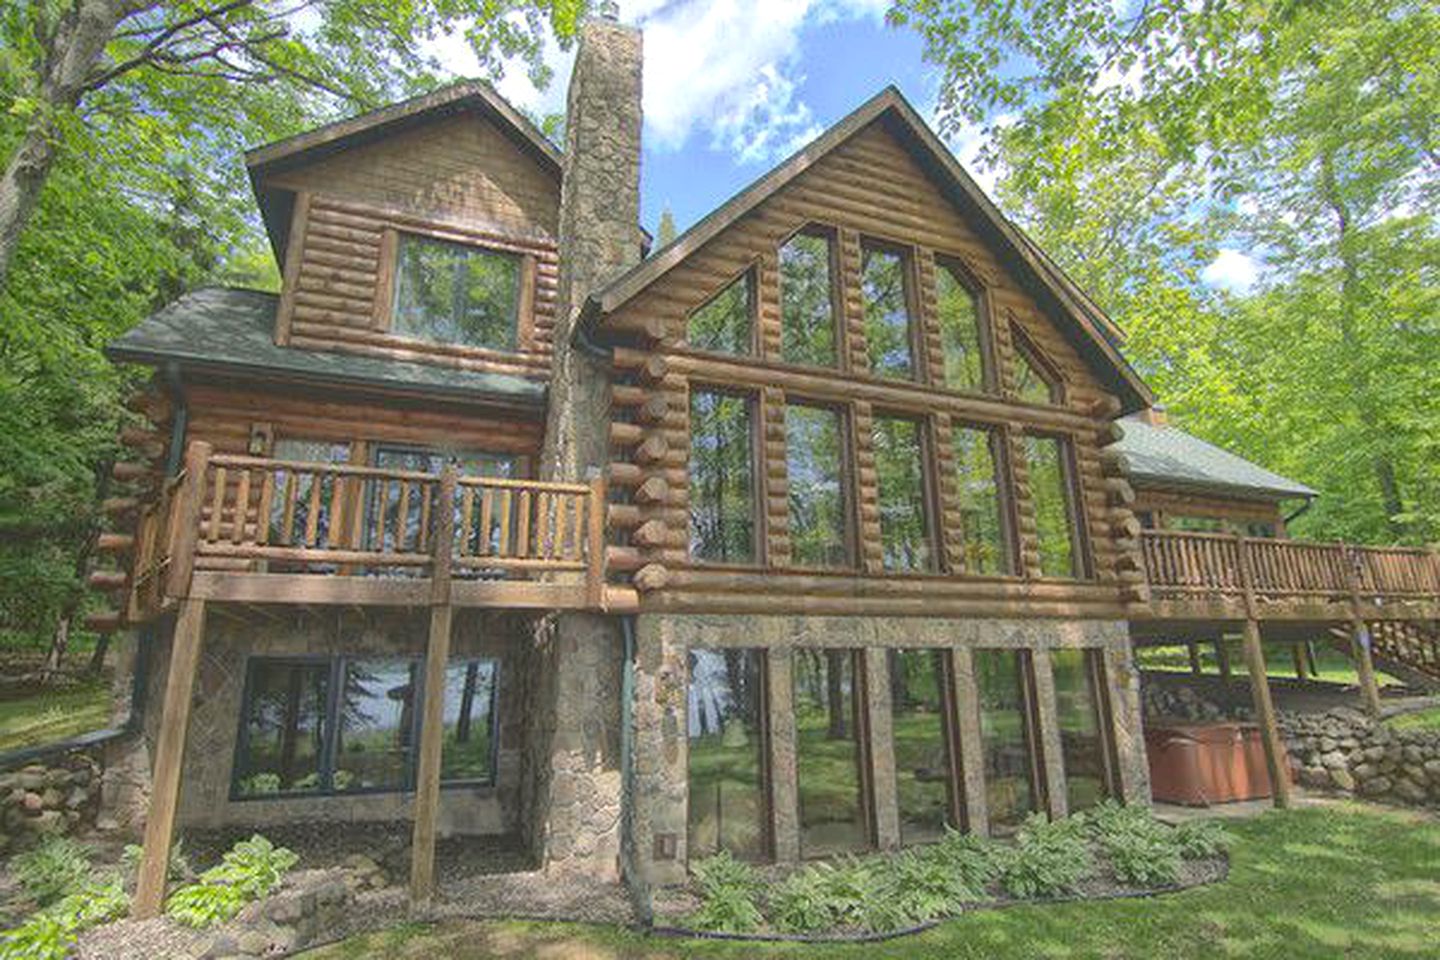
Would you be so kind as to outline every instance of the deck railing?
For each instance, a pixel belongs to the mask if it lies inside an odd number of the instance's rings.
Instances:
[[[1147,580],[1156,598],[1223,599],[1241,596],[1247,587],[1242,572],[1248,570],[1249,587],[1257,597],[1275,600],[1341,601],[1351,598],[1373,601],[1425,599],[1440,600],[1440,555],[1423,549],[1361,546],[1293,540],[1239,537],[1233,534],[1145,530],[1140,539]]]
[[[424,577],[434,571],[437,550],[449,553],[448,575],[457,579],[538,580],[554,574],[580,575],[597,592],[603,585],[604,490],[601,482],[582,484],[457,475],[448,487],[437,474],[341,463],[304,462],[209,452],[202,444],[191,448],[185,472],[168,482],[161,497],[141,513],[132,602],[138,613],[152,611],[177,590],[171,574],[200,570],[343,576]],[[447,510],[454,524],[437,522]]]

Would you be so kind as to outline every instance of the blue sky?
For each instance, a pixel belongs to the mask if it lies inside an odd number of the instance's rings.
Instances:
[[[914,30],[889,28],[883,21],[890,0],[621,0],[621,21],[642,27],[645,35],[645,122],[642,167],[642,222],[654,232],[663,208],[669,206],[681,231],[887,85],[894,83],[928,120],[932,118],[941,73],[922,59],[923,43]],[[496,84],[500,92],[515,104],[538,114],[562,113],[573,55],[550,45],[545,54],[556,75],[546,90],[535,89],[518,65]],[[1226,250],[1206,272],[1207,284],[1241,289],[1254,280],[1254,263],[1243,253]],[[980,130],[967,130],[949,139],[949,147],[983,187],[991,189],[995,173],[977,166]],[[458,75],[473,75],[477,69],[462,38],[451,37],[434,44],[444,64]]]

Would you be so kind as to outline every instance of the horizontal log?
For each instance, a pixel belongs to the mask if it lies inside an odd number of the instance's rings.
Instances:
[[[1112,420],[1120,415],[1122,408],[1122,403],[1117,396],[1107,393],[1102,394],[1089,400],[1084,406],[1088,414],[1097,419]]]
[[[653,425],[666,421],[670,408],[667,398],[662,394],[651,394],[635,411],[636,420],[642,424]]]
[[[664,522],[658,519],[652,519],[647,521],[634,530],[631,536],[632,543],[641,547],[660,547],[666,545],[669,537],[668,528]]]
[[[643,593],[650,592],[663,588],[667,585],[669,578],[669,573],[666,567],[657,563],[651,563],[640,569],[634,576],[633,581],[636,589]]]
[[[641,525],[646,520],[646,515],[637,505],[613,503],[608,505],[606,513],[609,525],[615,529],[626,530],[633,529]]]
[[[652,476],[639,486],[635,491],[634,498],[636,502],[642,505],[660,505],[666,502],[669,492],[669,485],[664,478],[657,476]]]
[[[609,431],[610,444],[620,446],[634,446],[639,444],[644,438],[645,433],[644,428],[636,424],[621,422],[611,422]]]
[[[1124,428],[1117,422],[1112,422],[1105,424],[1096,431],[1096,441],[1098,446],[1105,447],[1121,441],[1125,435]]]
[[[134,548],[135,537],[131,534],[107,532],[99,535],[96,541],[96,551],[103,553],[128,553]]]
[[[1115,537],[1123,539],[1133,540],[1138,539],[1141,535],[1143,528],[1138,518],[1131,512],[1127,510],[1114,510],[1111,514],[1111,530]]]
[[[138,510],[140,504],[138,498],[130,497],[105,498],[101,503],[101,511],[108,515],[113,516],[132,513]]]
[[[95,570],[89,573],[87,577],[87,584],[92,589],[102,591],[111,591],[123,589],[128,581],[128,575],[125,571]]]
[[[658,354],[621,347],[617,347],[613,349],[612,362],[617,369],[633,373],[645,383],[657,383],[665,377],[669,369],[666,359]]]
[[[644,465],[656,464],[664,460],[668,451],[668,445],[663,435],[656,433],[652,433],[634,449],[634,458],[637,463]]]
[[[1119,505],[1129,506],[1135,502],[1136,496],[1133,488],[1129,482],[1123,478],[1114,477],[1103,480],[1103,487],[1111,503]]]
[[[1120,451],[1112,449],[1104,449],[1099,456],[1099,465],[1102,475],[1109,477],[1129,477],[1131,473],[1131,465],[1128,457]]]
[[[83,626],[90,631],[103,634],[112,633],[119,629],[124,623],[123,615],[117,611],[106,611],[89,614],[83,619]]]
[[[118,482],[134,482],[153,477],[157,472],[155,467],[148,463],[122,461],[112,464],[111,475]]]
[[[642,567],[647,562],[643,553],[638,548],[625,546],[608,545],[605,552],[607,569],[615,572],[626,573],[635,571]]]

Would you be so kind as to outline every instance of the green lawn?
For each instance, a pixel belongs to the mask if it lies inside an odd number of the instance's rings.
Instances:
[[[1440,706],[1427,709],[1399,715],[1388,720],[1387,724],[1393,729],[1401,730],[1408,729],[1417,729],[1435,731],[1440,731]]]
[[[87,685],[34,693],[24,697],[0,700],[0,752],[59,740],[108,726],[111,717],[112,701],[109,684],[103,681]]]
[[[1211,887],[1149,899],[1027,907],[978,912],[919,935],[868,946],[778,945],[669,940],[616,929],[575,925],[456,921],[433,927],[407,925],[306,954],[312,960],[385,956],[393,960],[442,956],[463,960],[486,957],[583,958],[777,957],[925,958],[1103,958],[1213,957],[1280,958],[1307,957],[1385,958],[1434,956],[1440,937],[1440,823],[1429,817],[1352,804],[1269,813],[1255,819],[1228,824],[1237,836],[1229,880]]]
[[[1314,644],[1316,673],[1309,679],[1342,684],[1357,684],[1358,678],[1353,663],[1344,653],[1321,641]],[[1148,670],[1190,673],[1191,667],[1187,650],[1184,644],[1136,647],[1136,661],[1141,669]],[[1267,676],[1274,678],[1294,679],[1296,677],[1291,644],[1268,642],[1264,646]],[[1241,641],[1233,637],[1227,644],[1232,674],[1238,677],[1248,677]],[[1220,672],[1212,643],[1203,643],[1198,646],[1203,674],[1218,676]],[[1377,681],[1382,685],[1400,682],[1386,673],[1377,670]]]

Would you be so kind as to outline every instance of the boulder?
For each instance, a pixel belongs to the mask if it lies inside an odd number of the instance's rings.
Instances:
[[[1329,777],[1331,784],[1339,789],[1349,792],[1354,792],[1356,785],[1356,781],[1354,776],[1346,768],[1333,768],[1329,770]]]

